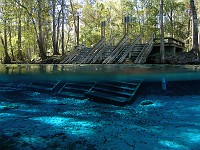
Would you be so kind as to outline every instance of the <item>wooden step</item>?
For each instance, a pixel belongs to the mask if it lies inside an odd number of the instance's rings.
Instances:
[[[67,98],[76,98],[81,99],[88,98],[88,99],[93,101],[111,104],[121,106],[123,106],[130,103],[131,102],[135,99],[136,93],[142,81],[138,80],[134,80],[136,81],[127,82],[115,81],[108,81],[88,82],[78,82],[58,81],[51,81],[39,82],[35,82],[27,86],[29,90],[30,89],[38,92],[52,94],[56,96],[59,96]]]
[[[56,86],[59,84],[59,81],[46,81],[40,82],[42,81],[36,81],[38,82],[33,82],[29,85],[26,86],[26,88],[29,88],[27,89],[32,90],[36,92],[48,93],[51,92],[51,93],[54,92],[52,93],[56,92],[54,91]]]
[[[92,85],[93,87],[94,82],[67,82],[69,83],[65,84],[65,86],[61,88],[59,92],[58,91],[56,95],[64,97],[77,98],[83,99],[84,97],[84,93],[91,89]]]
[[[85,96],[94,101],[116,105],[123,106],[133,101],[135,96],[136,96],[136,92],[141,84],[141,81],[129,82],[124,82],[104,81],[100,81],[102,82],[97,82],[89,91],[85,93]]]
[[[111,94],[103,93],[101,92],[92,91],[85,93],[85,97],[87,97],[96,102],[98,102],[110,104],[121,106],[123,106],[127,104],[127,98],[116,96],[115,96]]]
[[[105,93],[115,95],[116,96],[129,98],[131,95],[132,94],[126,93],[124,90],[123,92],[117,91],[114,89],[110,89],[100,88],[95,86],[92,90],[93,91]]]
[[[99,83],[94,86],[98,88],[103,88],[109,90],[114,90],[118,92],[126,92],[130,94],[131,93],[136,89],[132,89],[124,87],[117,86],[105,84],[104,84]]]

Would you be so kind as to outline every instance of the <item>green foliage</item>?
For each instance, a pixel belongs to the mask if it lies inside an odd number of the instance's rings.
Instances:
[[[75,36],[74,31],[74,22],[72,13],[76,15],[77,11],[81,11],[80,22],[80,43],[86,43],[86,46],[90,47],[99,41],[101,37],[101,22],[106,20],[106,25],[105,29],[107,42],[112,36],[115,36],[115,44],[124,36],[124,17],[129,15],[131,19],[129,23],[129,32],[131,39],[142,32],[144,41],[148,40],[153,33],[158,33],[159,29],[158,28],[159,7],[160,7],[159,1],[155,0],[117,0],[97,1],[83,0],[84,5],[73,2],[74,13],[66,1],[65,10],[65,34],[66,52],[73,49]],[[11,56],[13,49],[13,53],[16,57],[18,48],[18,29],[19,19],[21,16],[21,23],[22,29],[21,33],[22,37],[21,44],[21,49],[25,59],[29,60],[33,57],[39,57],[39,50],[36,37],[38,33],[35,32],[38,30],[38,3],[34,0],[7,0],[7,5],[1,5],[2,11],[0,22],[1,37],[3,34],[4,28],[7,28],[7,36],[11,35],[11,39],[8,38],[8,51]],[[188,30],[188,17],[187,11],[189,8],[189,2],[186,0],[182,2],[174,0],[164,0],[164,6],[165,22],[164,24],[166,36],[173,36],[180,39],[186,39]],[[43,40],[45,51],[53,49],[52,36],[52,1],[46,0],[42,1],[42,8],[41,16],[42,22]],[[56,7],[57,17],[61,6],[61,1],[56,1]],[[0,42],[0,58],[3,53],[3,46]],[[3,27],[3,20],[7,19],[7,27]],[[61,46],[61,35],[59,35],[59,46]],[[36,29],[35,29],[33,20],[35,21]],[[4,4],[5,0],[0,2]],[[16,2],[19,2],[23,5],[20,5]]]

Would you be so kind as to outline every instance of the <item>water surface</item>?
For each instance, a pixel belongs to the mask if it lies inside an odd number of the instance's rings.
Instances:
[[[13,65],[0,65],[0,80],[33,80],[37,79],[60,80],[124,80],[124,81],[137,79],[144,80],[150,80],[152,81],[161,80],[164,78],[171,81],[176,80],[200,80],[200,66],[196,65],[144,65],[126,64],[122,64],[101,65],[103,64],[95,65],[42,65],[22,64],[24,65],[18,64]]]

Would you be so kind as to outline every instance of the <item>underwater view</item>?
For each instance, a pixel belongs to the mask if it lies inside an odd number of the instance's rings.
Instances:
[[[168,149],[173,150],[199,150],[200,142],[200,66],[196,65],[138,65],[132,64],[121,65],[117,64],[107,65],[26,65],[17,64],[13,65],[0,65],[0,150],[29,150],[33,149],[72,150],[162,150]]]

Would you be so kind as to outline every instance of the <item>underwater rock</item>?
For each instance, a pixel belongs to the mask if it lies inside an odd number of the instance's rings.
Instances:
[[[22,135],[20,132],[17,132],[12,135],[14,137],[18,137]]]
[[[143,106],[145,105],[149,105],[153,104],[153,102],[149,100],[145,100],[141,102],[142,107]]]

